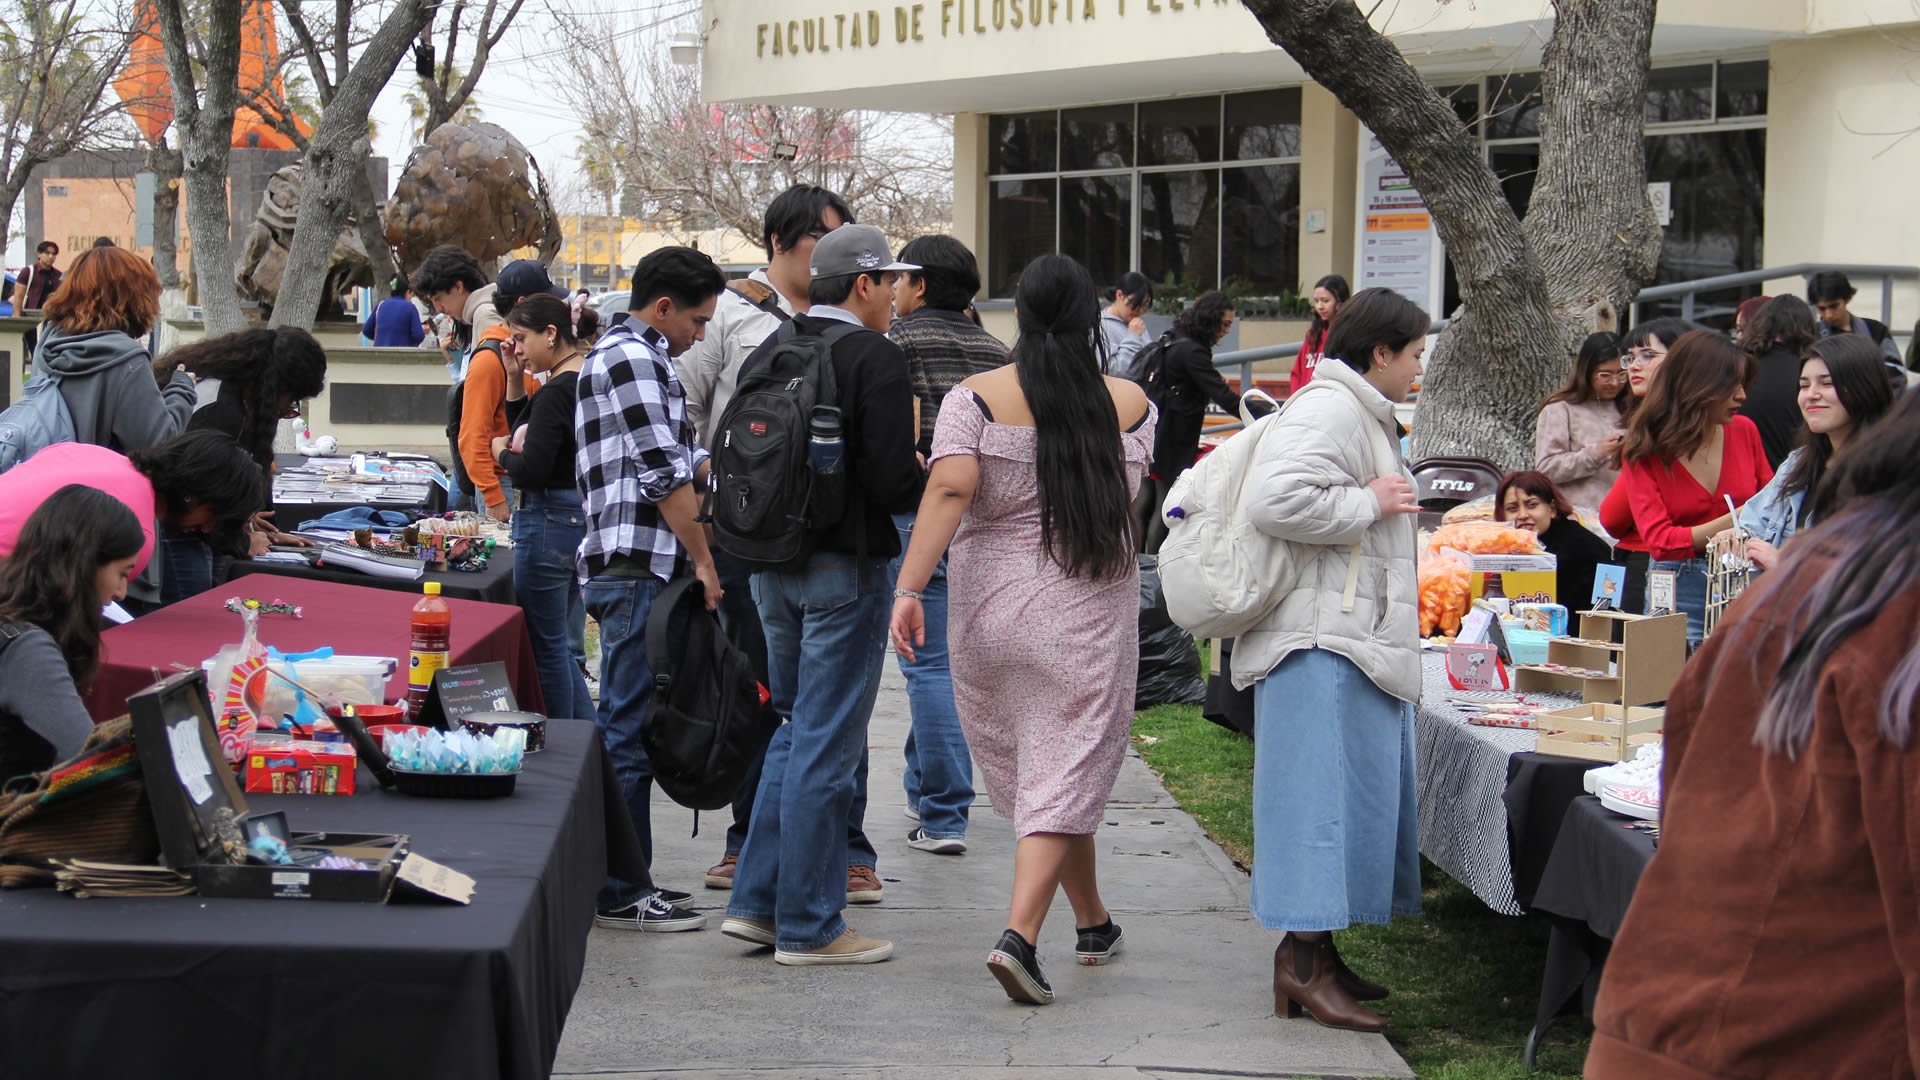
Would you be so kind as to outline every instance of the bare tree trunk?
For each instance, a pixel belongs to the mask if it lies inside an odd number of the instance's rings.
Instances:
[[[163,290],[180,289],[182,284],[177,257],[177,240],[182,164],[180,152],[169,147],[163,137],[146,154],[145,169],[155,177],[152,207],[153,249],[152,261]]]
[[[354,212],[357,217],[358,233],[368,258],[376,289],[384,292],[398,272],[392,251],[386,240],[383,225],[383,204],[377,197],[367,171],[371,163],[370,146],[369,153],[363,157],[354,179]]]
[[[242,329],[247,325],[235,288],[227,186],[229,149],[237,95],[242,0],[207,0],[204,13],[207,27],[205,103],[201,102],[187,40],[187,13],[183,0],[158,0],[159,22],[175,104],[176,123],[182,139],[181,157],[185,180],[186,222],[193,241],[192,256],[206,331],[210,336]]]
[[[1464,303],[1432,350],[1414,429],[1415,456],[1454,454],[1486,457],[1504,466],[1530,465],[1537,404],[1566,376],[1575,326],[1620,308],[1653,270],[1651,216],[1644,192],[1644,166],[1621,163],[1641,159],[1641,112],[1654,0],[1557,0],[1556,32],[1546,48],[1540,176],[1531,213],[1545,216],[1523,229],[1475,141],[1449,106],[1350,0],[1243,0],[1273,39],[1377,136],[1421,192],[1458,273]]]
[[[301,206],[287,259],[287,270],[273,309],[273,325],[312,327],[328,277],[333,245],[355,201],[356,185],[364,185],[368,148],[367,119],[375,96],[388,80],[428,16],[428,0],[400,0],[344,78],[340,80],[315,132],[303,162]]]

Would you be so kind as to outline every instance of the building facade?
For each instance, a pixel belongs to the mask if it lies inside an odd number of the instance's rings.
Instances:
[[[955,233],[981,255],[988,299],[1007,298],[1019,269],[1036,254],[1056,250],[1079,257],[1103,283],[1132,267],[1186,289],[1225,287],[1284,317],[1323,273],[1397,288],[1435,312],[1450,309],[1459,297],[1421,199],[1356,119],[1271,42],[1240,0],[942,0],[865,6],[855,0],[787,0],[777,8],[750,0],[705,0],[702,66],[708,99],[955,113]],[[1920,163],[1920,95],[1920,9],[1905,0],[1665,0],[1660,4],[1645,109],[1647,175],[1665,232],[1657,284],[1804,262],[1920,264],[1920,217],[1899,203]],[[1552,28],[1552,7],[1539,0],[1405,0],[1376,8],[1373,19],[1424,77],[1453,101],[1518,210],[1524,213],[1538,160],[1540,51]],[[1920,288],[1896,284],[1895,329],[1909,329],[1920,310]],[[1862,280],[1857,310],[1878,313],[1878,283]],[[1284,340],[1292,328],[1249,329],[1244,345]],[[1768,291],[1799,290],[1796,280],[1770,284]]]

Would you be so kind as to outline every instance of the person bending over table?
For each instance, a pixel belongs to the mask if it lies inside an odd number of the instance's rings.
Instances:
[[[492,438],[491,453],[512,482],[520,504],[513,513],[514,584],[519,604],[524,609],[548,716],[593,718],[596,708],[583,676],[585,603],[573,562],[586,531],[586,516],[575,476],[576,437],[574,414],[577,384],[587,348],[584,343],[599,327],[592,309],[583,309],[577,319],[567,302],[542,293],[519,300],[505,318],[515,348],[500,353],[506,372],[506,416],[512,435]],[[523,368],[549,375],[543,394],[529,397],[523,390]]]
[[[162,569],[153,557],[155,533],[168,529],[205,538],[217,550],[237,554],[245,551],[249,517],[261,504],[265,486],[261,470],[233,440],[217,432],[190,432],[156,448],[123,455],[103,447],[80,443],[55,444],[0,475],[0,559],[13,550],[29,515],[48,495],[67,485],[78,484],[104,491],[132,511],[146,536],[133,569],[129,608],[139,613],[161,606],[164,584]]]
[[[151,536],[134,513],[108,492],[79,484],[68,484],[45,499],[27,519],[6,559],[0,561],[0,784],[20,775],[42,771],[78,752],[94,725],[80,697],[98,667],[104,605],[124,598],[136,562],[151,548]]]

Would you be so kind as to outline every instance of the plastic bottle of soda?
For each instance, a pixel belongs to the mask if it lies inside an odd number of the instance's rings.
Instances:
[[[440,596],[441,582],[427,581],[424,585],[424,595],[413,608],[411,614],[407,704],[410,719],[418,720],[433,684],[435,673],[449,665],[450,649],[451,609]]]

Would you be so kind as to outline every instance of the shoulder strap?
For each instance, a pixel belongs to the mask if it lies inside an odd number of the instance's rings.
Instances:
[[[1385,475],[1389,472],[1397,472],[1399,468],[1398,460],[1379,423],[1352,392],[1348,391],[1346,396],[1361,419],[1362,424],[1368,435],[1368,443],[1374,459],[1374,467],[1377,475]],[[1353,544],[1349,553],[1347,573],[1342,595],[1342,614],[1350,614],[1355,607],[1359,572],[1359,563],[1363,541]],[[1289,405],[1303,395],[1319,389],[1329,393],[1337,384],[1316,379],[1288,398]]]
[[[645,632],[644,646],[649,666],[653,670],[656,694],[662,699],[671,691],[676,665],[668,647],[673,616],[690,593],[695,593],[696,598],[704,596],[704,589],[697,577],[689,575],[675,579],[655,598],[651,606]]]
[[[757,281],[748,278],[728,282],[727,288],[760,309],[774,315],[783,322],[791,322],[791,315],[780,306],[778,294],[771,288]]]

